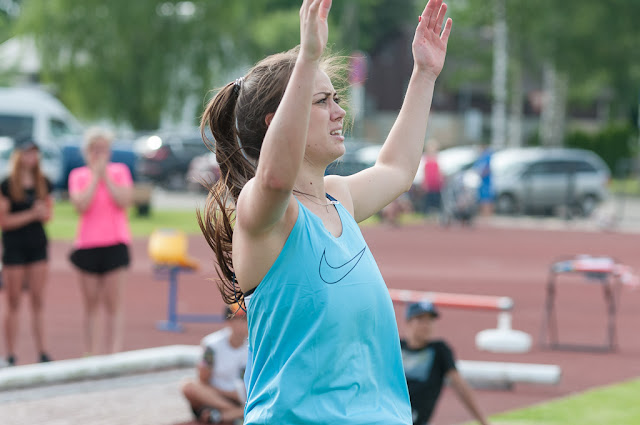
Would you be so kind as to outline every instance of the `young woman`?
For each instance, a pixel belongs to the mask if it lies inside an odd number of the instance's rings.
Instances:
[[[403,106],[374,167],[349,177],[323,176],[326,166],[345,153],[343,123],[345,114],[331,80],[334,62],[322,57],[328,34],[329,0],[304,0],[300,11],[301,41],[299,48],[264,59],[242,78],[225,86],[209,103],[203,115],[202,130],[209,126],[215,140],[215,150],[223,178],[211,191],[203,216],[198,216],[203,233],[217,256],[221,293],[228,304],[244,299],[248,319],[250,356],[245,381],[247,385],[245,424],[303,423],[308,424],[411,424],[411,413],[394,312],[387,288],[356,223],[374,214],[409,189],[417,171],[425,137],[434,84],[444,62],[451,21],[443,27],[446,6],[439,0],[430,0],[421,16],[412,46],[415,64]]]
[[[98,342],[96,337],[98,306],[104,305],[106,316],[106,341],[107,351],[113,353],[121,350],[123,342],[123,288],[130,259],[128,247],[131,241],[127,210],[132,201],[133,191],[132,177],[126,165],[110,162],[112,135],[98,127],[87,130],[84,139],[84,157],[87,165],[72,170],[69,177],[69,192],[71,201],[80,215],[79,225],[70,260],[78,269],[86,316],[84,327],[85,345],[85,355],[98,354]]]
[[[0,209],[0,227],[2,231],[2,245],[3,279],[5,286],[7,305],[4,321],[5,340],[8,354],[7,361],[10,366],[16,364],[15,346],[18,329],[18,322],[21,293],[25,284],[30,296],[33,333],[39,362],[48,362],[50,358],[45,348],[43,324],[43,302],[47,276],[48,242],[43,224],[51,218],[53,202],[51,195],[52,185],[43,175],[40,168],[39,148],[32,138],[25,138],[17,141],[12,156],[9,177],[1,182]]]

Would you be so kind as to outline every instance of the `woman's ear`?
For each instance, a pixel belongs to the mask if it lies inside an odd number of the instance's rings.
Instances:
[[[275,114],[274,113],[270,113],[265,116],[265,122],[268,128],[270,125],[271,121],[272,121]]]

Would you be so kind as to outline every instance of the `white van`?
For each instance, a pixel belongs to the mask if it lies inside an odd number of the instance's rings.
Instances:
[[[38,143],[55,143],[69,136],[81,134],[81,126],[63,104],[53,95],[38,87],[20,87],[12,88],[0,87],[0,136],[14,138],[20,135],[31,134]]]
[[[30,135],[40,144],[43,172],[54,184],[60,179],[63,166],[61,147],[62,139],[69,136],[80,133],[80,126],[75,119],[59,100],[47,92],[37,87],[11,88],[0,87],[0,179],[5,178],[9,170],[9,159],[13,146],[13,141],[16,137]]]

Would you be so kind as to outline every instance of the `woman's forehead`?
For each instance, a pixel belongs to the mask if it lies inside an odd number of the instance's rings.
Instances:
[[[335,91],[331,80],[325,71],[320,70],[316,73],[315,84],[315,92],[329,92],[333,93]]]

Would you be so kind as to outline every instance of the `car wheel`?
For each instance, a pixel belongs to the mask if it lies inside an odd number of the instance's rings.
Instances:
[[[518,213],[518,207],[517,202],[515,198],[512,194],[505,193],[500,195],[497,200],[496,209],[499,213],[511,215]]]
[[[579,206],[581,215],[584,217],[589,217],[594,211],[598,203],[598,198],[593,195],[587,195],[582,198]]]

